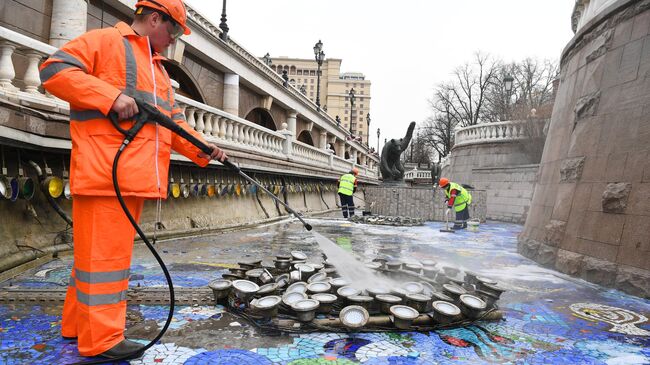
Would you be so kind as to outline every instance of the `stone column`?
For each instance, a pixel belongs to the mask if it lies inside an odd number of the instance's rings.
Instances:
[[[319,141],[318,146],[320,149],[326,149],[327,147],[327,132],[325,131],[321,131],[320,133],[320,137]]]
[[[336,147],[337,151],[336,152],[338,157],[343,158],[345,157],[345,141],[341,140],[336,143]]]
[[[297,112],[293,110],[292,110],[288,112],[287,121],[287,129],[293,133],[295,136],[296,132],[296,128]]]
[[[239,108],[239,75],[235,74],[225,74],[224,79],[223,110],[226,112],[238,116]]]
[[[49,44],[59,49],[64,44],[87,31],[87,0],[53,0],[52,7],[52,14],[50,30]]]

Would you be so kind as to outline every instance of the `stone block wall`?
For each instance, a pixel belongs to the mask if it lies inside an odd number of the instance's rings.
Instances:
[[[31,260],[54,252],[72,249],[72,230],[67,229],[67,225],[48,204],[42,192],[38,188],[32,200],[28,201],[19,198],[15,203],[5,199],[0,199],[0,221],[4,223],[0,233],[0,273]],[[163,201],[161,219],[163,227],[158,233],[158,237],[192,235],[238,226],[242,226],[260,223],[268,219],[254,195],[248,194],[244,196],[225,196],[210,198],[206,197],[172,198]],[[298,213],[318,212],[337,209],[338,197],[334,191],[324,192],[322,199],[319,192],[287,193],[287,204]],[[145,233],[152,234],[156,221],[156,201],[147,200],[139,224]],[[271,219],[289,215],[282,205],[276,208],[275,202],[259,189],[258,194],[262,205]],[[56,200],[64,211],[71,215],[72,201],[61,198]]]
[[[522,141],[513,140],[491,143],[485,143],[467,144],[454,147],[450,156],[450,164],[444,168],[441,175],[461,184],[468,184],[479,190],[485,191],[486,197],[486,218],[502,221],[518,223],[524,223],[528,213],[535,183],[537,179],[538,166],[533,156],[529,154],[523,146]]]
[[[472,185],[478,189],[486,192],[487,204],[486,218],[505,222],[524,223],[527,217],[537,176],[538,166],[537,164],[505,167],[494,167],[476,168],[472,170]]]
[[[441,189],[436,189],[434,197],[434,190],[429,187],[399,187],[381,186],[369,186],[365,188],[365,197],[366,207],[371,207],[369,210],[374,214],[392,216],[404,216],[423,219],[430,221],[443,221],[445,218],[445,198],[444,193]],[[471,190],[472,198],[472,203],[470,206],[470,218],[479,218],[482,223],[486,218],[486,196],[485,191],[477,190]],[[452,214],[449,218],[451,223],[456,218]]]
[[[560,82],[529,215],[519,241],[519,252],[545,265],[599,284],[615,287],[642,297],[650,298],[650,117],[650,1],[621,1],[604,10],[579,32],[564,50],[561,61]]]

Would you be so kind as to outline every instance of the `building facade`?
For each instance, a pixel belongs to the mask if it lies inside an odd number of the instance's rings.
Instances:
[[[340,120],[340,125],[364,144],[368,146],[368,119],[370,112],[371,90],[371,82],[365,78],[364,74],[356,72],[341,73],[341,67],[342,59],[324,59],[321,67],[320,88],[320,103],[323,110],[336,120]],[[317,101],[318,85],[318,65],[315,60],[283,57],[272,58],[270,67],[281,76],[286,70],[289,84],[299,90],[313,102]],[[354,94],[354,102],[352,106],[350,94],[351,89]]]
[[[188,6],[188,25],[193,33],[178,40],[167,52],[164,66],[173,80],[177,101],[188,124],[207,141],[215,143],[228,153],[229,160],[300,212],[329,210],[336,206],[336,182],[339,176],[354,167],[360,169],[359,178],[364,185],[379,183],[378,159],[364,144],[349,138],[349,132],[298,90],[285,84],[283,78],[232,39],[224,36],[219,27]],[[134,1],[66,0],[29,1],[4,0],[0,8],[0,199],[0,219],[6,226],[0,232],[0,272],[53,252],[70,249],[69,224],[57,212],[69,213],[75,196],[38,189],[45,175],[60,178],[62,186],[69,178],[71,144],[69,126],[69,104],[43,91],[38,66],[63,44],[88,30],[113,26],[120,21],[131,23]],[[158,228],[161,237],[200,233],[232,226],[252,224],[284,216],[288,213],[259,190],[254,189],[234,172],[213,161],[207,168],[199,168],[180,155],[172,153],[168,183],[184,193],[169,196],[161,205],[162,213],[158,218],[156,203],[147,201],[140,223],[147,234]],[[48,197],[55,201],[60,210],[54,210]],[[33,250],[21,250],[20,245],[29,245]]]

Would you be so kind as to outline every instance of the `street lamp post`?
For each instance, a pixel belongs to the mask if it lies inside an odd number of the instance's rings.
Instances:
[[[353,131],[352,128],[353,115],[352,117],[354,104],[355,98],[355,93],[354,88],[351,88],[349,92],[350,106],[350,120],[349,131],[352,136]]]
[[[366,143],[369,147],[369,126],[371,122],[371,119],[369,114],[368,112],[366,116],[367,126],[367,134]]]
[[[504,88],[506,92],[505,119],[508,120],[510,119],[510,110],[509,106],[511,97],[511,93],[513,85],[513,81],[514,81],[513,77],[508,74],[504,77],[503,81],[504,85]]]
[[[325,58],[325,54],[322,48],[323,45],[320,39],[313,47],[315,58],[318,66],[317,71],[317,89],[316,100],[317,110],[321,111],[320,110],[320,85],[321,67]]]
[[[379,153],[380,149],[380,128],[377,128],[377,132],[378,144],[377,151],[379,155],[380,151]]]
[[[226,4],[226,0],[223,0],[222,5],[222,12],[219,27],[221,29],[221,33],[219,34],[219,38],[225,42],[227,42],[229,38],[228,35],[229,28],[227,24]]]

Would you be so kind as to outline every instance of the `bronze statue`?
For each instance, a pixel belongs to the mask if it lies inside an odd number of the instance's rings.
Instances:
[[[405,151],[411,140],[413,131],[415,127],[416,122],[411,122],[409,126],[405,137],[397,140],[396,139],[392,139],[385,144],[382,150],[380,169],[384,181],[399,181],[403,180],[404,174],[404,168],[400,161],[400,157],[403,151]]]

